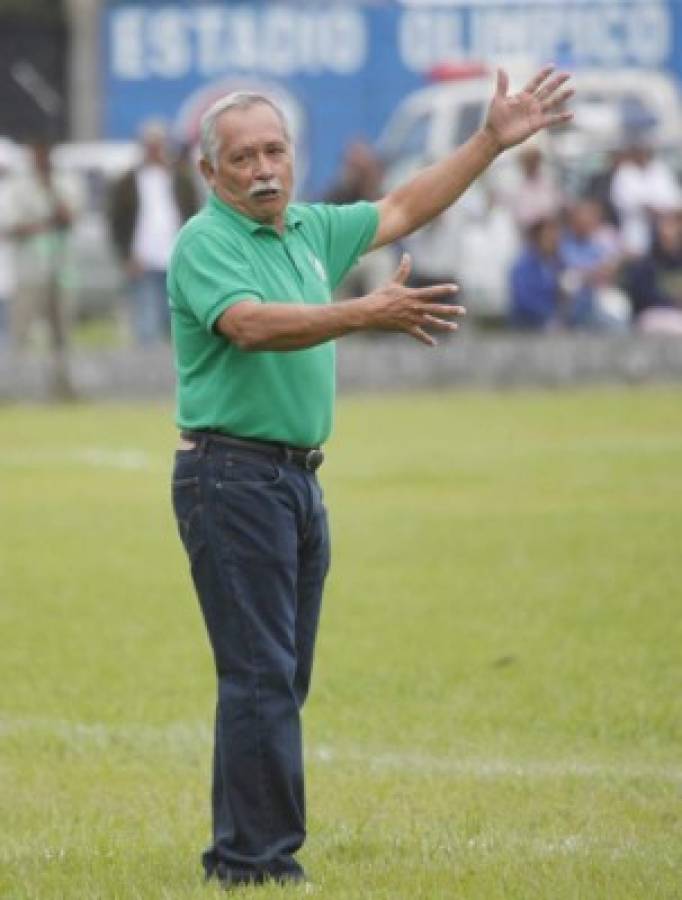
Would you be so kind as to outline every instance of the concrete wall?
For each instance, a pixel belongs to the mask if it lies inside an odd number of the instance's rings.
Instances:
[[[433,350],[407,338],[390,336],[364,336],[338,341],[339,386],[342,391],[414,389],[464,387],[498,388],[521,387],[565,387],[590,384],[629,384],[674,382],[682,384],[682,337],[605,336],[580,334],[533,336],[505,334],[497,336],[459,336],[444,340]],[[72,380],[80,397],[96,400],[123,400],[172,399],[174,388],[173,366],[169,348],[161,347],[151,351],[118,350],[77,352],[71,359]],[[0,401],[46,400],[50,395],[51,369],[49,358],[37,356],[18,357],[0,352]]]

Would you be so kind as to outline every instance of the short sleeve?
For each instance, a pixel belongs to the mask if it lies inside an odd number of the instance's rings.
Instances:
[[[320,224],[323,228],[326,254],[327,271],[332,289],[336,287],[362,254],[369,248],[376,234],[379,221],[378,210],[374,203],[363,201],[352,204],[338,205],[317,204],[312,207]]]
[[[207,234],[196,234],[183,247],[179,248],[176,258],[171,264],[173,279],[169,279],[170,299],[175,302],[178,289],[186,306],[207,331],[211,331],[216,321],[225,310],[238,302],[245,300],[263,301],[263,296],[257,286],[251,265],[240,251],[236,243],[224,242],[215,236]]]

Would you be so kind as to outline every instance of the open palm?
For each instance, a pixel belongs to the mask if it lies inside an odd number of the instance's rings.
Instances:
[[[488,110],[485,127],[499,145],[500,149],[505,149],[523,141],[543,128],[567,122],[572,118],[572,114],[564,109],[564,104],[574,93],[572,89],[562,87],[570,76],[564,73],[553,75],[553,67],[544,67],[518,94],[508,95],[509,80],[507,73],[503,69],[498,69],[496,91]]]

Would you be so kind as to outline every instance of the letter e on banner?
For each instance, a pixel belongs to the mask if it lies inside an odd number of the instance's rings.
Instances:
[[[150,17],[148,28],[149,62],[150,71],[157,76],[171,79],[185,76],[192,69],[192,48],[184,11],[168,9],[159,11]]]
[[[133,80],[144,79],[147,74],[144,50],[144,37],[145,11],[140,9],[123,9],[112,13],[110,36],[110,47],[111,69],[115,77],[126,80]]]

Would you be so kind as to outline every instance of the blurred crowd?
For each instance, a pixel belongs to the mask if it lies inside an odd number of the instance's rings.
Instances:
[[[682,333],[682,190],[675,172],[641,134],[611,153],[606,166],[584,179],[580,189],[566,190],[562,176],[537,144],[525,145],[512,154],[496,178],[482,179],[438,219],[404,242],[413,259],[412,283],[418,285],[455,279],[463,288],[462,298],[474,314],[491,314],[511,328],[536,331],[578,329]],[[348,148],[339,179],[325,198],[335,203],[379,197],[385,180],[380,162],[367,144],[357,143]],[[350,292],[371,288],[389,273],[396,260],[390,252],[382,263],[370,256],[359,268]]]
[[[8,142],[0,142],[0,348],[19,355],[35,347],[48,350],[53,369],[52,384],[55,395],[67,399],[72,393],[68,362],[69,338],[76,315],[92,312],[82,294],[84,269],[89,269],[93,292],[111,282],[111,270],[117,272],[110,299],[118,308],[105,310],[125,319],[125,332],[134,343],[146,347],[170,340],[170,319],[164,280],[175,236],[184,221],[197,211],[203,199],[200,184],[186,148],[173,148],[161,122],[149,122],[141,130],[138,151],[129,168],[108,181],[102,171],[54,165],[54,148],[42,140],[20,149]],[[103,231],[93,242],[87,227]],[[88,175],[102,175],[93,185]]]
[[[516,327],[533,329],[564,328],[621,329],[634,327],[647,331],[682,332],[682,191],[673,170],[642,139],[612,153],[608,168],[592,177],[578,196],[569,196],[561,191],[537,148],[524,149],[519,156],[521,175],[516,191],[508,198],[522,244],[509,269],[509,320]]]
[[[608,164],[571,192],[538,144],[531,144],[511,153],[496,178],[482,178],[452,208],[403,244],[365,256],[341,288],[340,296],[360,295],[389,280],[401,251],[407,249],[413,258],[412,284],[457,280],[462,288],[461,298],[474,316],[494,313],[493,319],[512,328],[537,331],[577,329],[682,333],[682,190],[675,174],[653,147],[640,138],[612,152]],[[37,142],[24,150],[24,164],[17,169],[7,142],[0,141],[0,349],[18,353],[37,344],[50,347],[56,393],[69,395],[68,350],[71,326],[80,309],[73,299],[86,264],[73,253],[73,235],[92,212],[92,185],[75,171],[54,166],[49,145]],[[161,123],[149,122],[141,129],[135,162],[100,187],[97,212],[116,273],[116,310],[130,341],[146,348],[169,340],[170,327],[164,276],[176,232],[205,199],[190,148],[172,146]],[[377,199],[387,190],[387,168],[369,143],[357,139],[346,148],[338,176],[321,199],[335,204]],[[94,281],[104,283],[106,263],[97,261]]]

